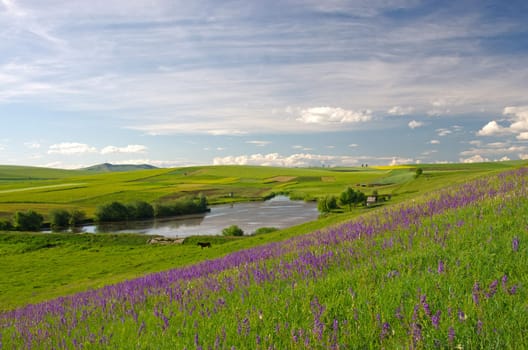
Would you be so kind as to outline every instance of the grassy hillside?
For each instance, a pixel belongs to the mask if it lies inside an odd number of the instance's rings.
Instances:
[[[212,258],[217,251],[223,257],[74,295],[0,314],[3,344],[7,347],[72,348],[273,348],[277,349],[336,348],[450,348],[486,348],[519,349],[527,344],[528,278],[528,221],[527,170],[523,169],[468,181],[396,206],[380,208],[353,220],[305,235],[290,231],[291,238],[264,235],[251,238],[277,241],[242,250],[249,240],[244,239],[216,245],[210,250],[189,246],[149,248],[197,255]],[[86,246],[85,255],[96,254],[107,247],[106,274],[122,268],[120,258],[144,245],[138,237],[123,238],[126,244],[119,243],[119,237],[107,235],[99,248],[85,240],[86,235],[74,236],[68,244],[61,243],[60,235],[29,235],[29,241],[21,236],[7,235],[4,256],[65,248],[76,254],[80,246]],[[152,260],[138,255],[128,265]],[[75,268],[67,265],[70,275],[75,274]],[[53,238],[44,242],[42,237]]]

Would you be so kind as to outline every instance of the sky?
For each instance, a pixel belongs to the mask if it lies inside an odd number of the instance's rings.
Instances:
[[[458,0],[454,1],[382,0],[255,0],[226,1],[124,0],[0,0],[0,164],[29,165],[71,169],[107,162],[172,167],[213,164],[243,164],[298,167],[343,166],[495,161],[528,158],[528,0]]]

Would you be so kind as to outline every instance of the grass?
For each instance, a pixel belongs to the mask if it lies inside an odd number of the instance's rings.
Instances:
[[[169,200],[190,194],[204,193],[208,198],[211,205],[237,201],[261,200],[275,193],[285,193],[297,198],[316,198],[329,194],[337,195],[349,186],[359,189],[370,195],[375,189],[384,194],[391,194],[396,201],[408,198],[408,194],[421,194],[449,184],[463,182],[470,178],[492,172],[521,166],[524,162],[505,162],[473,165],[460,164],[444,165],[420,165],[424,170],[424,174],[418,179],[413,178],[415,168],[410,166],[393,168],[284,168],[249,166],[210,166],[167,169],[157,169],[128,172],[104,173],[6,166],[0,166],[0,218],[10,218],[15,211],[31,208],[40,212],[46,216],[52,208],[78,209],[85,210],[88,216],[93,216],[95,209],[98,205],[112,201],[127,202],[137,200],[143,200],[151,202]]]
[[[522,165],[519,161],[471,165],[462,164],[446,165],[419,165],[425,170],[422,176],[405,181],[374,187],[357,187],[357,184],[378,183],[382,180],[414,174],[414,168],[380,170],[359,168],[313,169],[296,169],[228,166],[146,170],[127,173],[111,173],[88,175],[74,172],[39,169],[35,175],[46,180],[12,180],[8,185],[0,184],[0,191],[6,188],[40,187],[22,191],[3,193],[0,205],[0,211],[8,218],[13,211],[31,208],[43,213],[55,208],[84,209],[90,216],[98,203],[112,200],[131,201],[135,199],[158,200],[185,193],[203,191],[210,194],[213,202],[255,199],[275,191],[314,198],[327,193],[339,194],[347,185],[366,191],[378,190],[380,194],[392,194],[391,203],[419,198],[423,194],[445,186],[464,182],[479,176]],[[86,235],[1,233],[0,238],[0,262],[7,272],[0,275],[0,310],[11,308],[122,281],[148,273],[165,270],[223,256],[232,252],[286,239],[338,224],[373,209],[358,209],[340,214],[332,214],[313,222],[267,234],[218,244],[214,240],[212,249],[200,249],[192,243],[179,246],[151,246],[146,244],[147,236]],[[14,178],[21,178],[20,172],[28,168],[0,167],[0,172]],[[77,188],[49,187],[70,183],[86,184]],[[235,198],[222,197],[231,191],[235,193]],[[329,176],[335,181],[328,181]]]
[[[380,208],[347,222],[330,226],[315,222],[300,228],[214,244],[211,249],[202,249],[189,245],[147,248],[159,251],[162,260],[164,250],[193,249],[193,255],[201,255],[202,262],[188,267],[150,275],[116,285],[0,315],[0,325],[5,347],[76,348],[236,348],[314,349],[325,348],[396,348],[429,349],[490,348],[513,349],[524,348],[527,342],[528,280],[528,200],[525,182],[528,172],[524,170],[469,181],[397,206]],[[99,243],[108,248],[107,274],[111,260],[118,268],[122,252],[145,246],[137,236],[102,235],[94,238],[87,235],[69,236],[69,243],[62,243],[61,235],[5,235],[12,253],[28,254],[49,250],[87,245],[92,250]],[[319,224],[327,228],[299,236],[304,229],[313,231]],[[216,253],[224,257],[212,260]],[[332,216],[324,220],[335,220],[338,216]]]

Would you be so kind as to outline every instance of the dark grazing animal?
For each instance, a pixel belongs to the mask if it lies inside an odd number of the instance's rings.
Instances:
[[[205,247],[211,247],[211,243],[209,242],[198,242],[197,245],[201,247],[203,249]]]

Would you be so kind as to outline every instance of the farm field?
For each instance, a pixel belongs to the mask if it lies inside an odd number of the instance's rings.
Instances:
[[[524,331],[527,327],[528,205],[526,182],[528,175],[526,168],[487,175],[419,196],[413,196],[414,200],[376,209],[342,223],[317,227],[314,223],[292,231],[241,239],[214,245],[217,250],[201,250],[195,246],[149,247],[183,252],[187,249],[190,257],[186,266],[137,278],[33,305],[0,314],[3,344],[7,347],[58,348],[236,348],[297,349],[316,348],[486,348],[519,349],[528,342]],[[3,256],[10,256],[16,246],[20,254],[70,247],[73,255],[82,246],[96,254],[98,249],[114,251],[117,257],[144,245],[138,236],[101,235],[100,241],[86,242],[86,235],[71,236],[69,243],[58,235],[37,235],[5,234],[2,239]],[[110,274],[112,259],[106,265]]]
[[[187,195],[202,193],[206,195],[211,205],[236,201],[261,200],[276,193],[285,193],[296,199],[316,199],[328,194],[339,195],[348,185],[369,194],[375,190],[382,194],[390,194],[395,202],[450,184],[463,182],[474,177],[495,171],[510,169],[520,166],[524,162],[502,162],[500,163],[432,165],[419,165],[424,171],[423,175],[415,179],[415,169],[419,166],[371,168],[281,168],[250,166],[211,166],[165,169],[140,170],[136,171],[103,173],[9,166],[0,166],[0,218],[9,219],[16,211],[32,209],[46,216],[50,210],[58,208],[84,210],[88,217],[92,217],[98,205],[115,201],[128,202],[136,200],[144,200],[150,202],[164,202]]]

